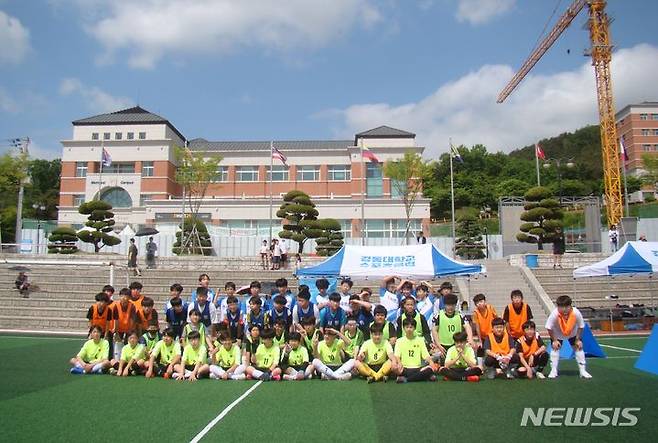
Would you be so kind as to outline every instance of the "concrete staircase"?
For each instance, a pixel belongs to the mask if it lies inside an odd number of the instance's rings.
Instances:
[[[469,304],[473,310],[472,297],[478,293],[482,293],[486,296],[488,303],[494,306],[498,314],[502,317],[505,308],[510,302],[510,292],[515,289],[520,289],[524,295],[524,299],[529,305],[533,313],[535,322],[539,330],[543,331],[545,323],[549,313],[545,310],[544,305],[537,296],[535,290],[528,284],[520,267],[510,266],[506,259],[499,260],[488,260],[483,262],[488,270],[486,276],[475,276],[468,278],[458,278],[458,283],[464,295],[468,294]]]

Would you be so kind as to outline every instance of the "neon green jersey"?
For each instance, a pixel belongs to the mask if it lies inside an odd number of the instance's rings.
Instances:
[[[151,356],[155,358],[159,363],[168,365],[172,363],[174,358],[181,355],[181,349],[180,345],[177,341],[173,341],[171,345],[167,346],[164,340],[160,340],[155,346],[152,352]]]
[[[379,344],[375,344],[371,338],[365,342],[361,348],[361,352],[365,353],[366,357],[364,362],[369,365],[378,365],[382,364],[388,360],[388,353],[392,354],[393,350],[391,344],[386,340],[382,339]]]
[[[256,366],[260,368],[268,368],[272,366],[275,362],[278,363],[280,356],[280,348],[273,344],[270,348],[266,347],[264,343],[261,343],[258,347],[255,354],[256,360]]]
[[[346,330],[344,334],[350,341],[350,345],[346,347],[345,352],[351,357],[355,357],[355,354],[364,342],[364,336],[363,332],[358,328],[354,337],[350,335],[349,331]]]
[[[459,359],[454,363],[452,367],[459,368],[468,368],[469,366],[466,360],[467,359],[475,363],[476,359],[475,354],[473,349],[469,345],[465,345],[463,355],[463,357],[459,357]],[[457,359],[458,353],[456,347],[452,346],[447,350],[446,355],[446,361],[452,361]]]
[[[300,345],[297,349],[291,349],[291,350],[288,356],[288,364],[291,366],[300,366],[304,364],[309,362],[309,358],[308,351],[305,347]]]
[[[205,364],[207,360],[207,351],[205,346],[201,345],[196,349],[189,343],[184,349],[182,357],[182,361],[184,365],[195,365],[198,363]]]
[[[236,364],[240,365],[241,359],[241,355],[239,347],[235,343],[228,351],[224,346],[220,346],[218,352],[214,355],[218,366],[222,367],[223,369],[227,369],[231,367]]]
[[[87,363],[96,363],[108,358],[109,354],[109,342],[104,339],[100,339],[98,343],[94,342],[94,340],[90,340],[86,341],[77,355],[80,359]]]
[[[440,310],[438,320],[439,318],[438,330],[439,340],[441,345],[450,345],[454,344],[453,335],[457,332],[462,332],[462,319],[460,314],[456,312],[450,317],[446,314],[444,310]]]
[[[128,363],[131,359],[138,360],[142,359],[144,356],[145,347],[141,344],[137,344],[134,348],[128,344],[123,347],[121,353],[120,360],[126,363]]]
[[[187,323],[184,327],[183,332],[183,337],[185,347],[190,343],[187,338],[189,333],[193,331],[198,331],[200,335],[200,343],[205,346],[206,340],[206,328],[204,324],[200,323],[196,326],[192,325],[191,323]]]
[[[429,353],[422,337],[415,337],[410,340],[406,336],[399,338],[396,342],[394,354],[400,359],[401,363],[404,368],[420,368],[424,359],[428,357]]]
[[[330,347],[325,340],[320,341],[317,348],[320,359],[324,364],[334,366],[342,364],[341,351],[344,346],[344,342],[336,338]]]

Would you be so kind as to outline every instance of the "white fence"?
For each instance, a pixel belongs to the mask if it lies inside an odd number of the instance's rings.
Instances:
[[[215,256],[224,257],[237,257],[258,256],[263,238],[254,236],[246,237],[239,236],[231,237],[211,235],[211,239]],[[37,229],[23,229],[23,245],[21,249],[23,253],[47,253],[47,240],[44,236],[43,229],[39,231],[39,239],[37,239]],[[158,247],[157,256],[173,256],[172,249],[175,239],[174,233],[162,233],[154,236],[154,241]],[[489,259],[502,258],[502,235],[489,235],[488,240]],[[405,240],[401,238],[366,238],[365,244],[369,246],[397,246],[405,244]],[[436,237],[427,239],[444,253],[450,256],[453,246],[452,237]],[[112,247],[104,247],[102,251],[106,253],[112,253],[127,256],[130,236],[118,236],[122,240],[119,245]],[[147,237],[135,237],[140,256],[145,256]],[[315,251],[315,242],[311,240],[304,245],[304,252],[308,254]],[[78,246],[82,251],[93,252],[93,244],[78,242]],[[298,250],[298,243],[291,241],[287,241],[289,245],[289,254],[294,255]],[[362,245],[361,238],[346,238],[345,243],[351,245]],[[415,244],[415,239],[410,239],[410,244]]]

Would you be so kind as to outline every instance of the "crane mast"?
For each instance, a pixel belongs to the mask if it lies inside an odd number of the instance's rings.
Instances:
[[[588,5],[589,13],[588,23],[591,43],[590,53],[595,72],[600,124],[600,131],[608,225],[617,225],[621,219],[623,211],[621,187],[620,158],[617,146],[617,136],[611,78],[610,65],[612,49],[609,33],[609,18],[605,12],[606,0],[574,0],[550,32],[537,46],[512,79],[499,94],[497,102],[502,103],[511,93],[541,58],[584,7]]]

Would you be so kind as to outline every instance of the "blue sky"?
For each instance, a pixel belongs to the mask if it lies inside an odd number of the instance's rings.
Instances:
[[[34,141],[33,155],[54,158],[60,153],[59,140],[70,138],[72,120],[138,104],[169,119],[187,138],[202,137],[213,140],[252,140],[352,138],[355,132],[386,124],[417,133],[429,159],[446,150],[448,137],[465,144],[483,143],[491,149],[508,151],[546,137],[597,121],[593,71],[582,51],[588,44],[584,10],[505,105],[494,104],[496,94],[527,56],[557,5],[558,17],[571,2],[567,0],[287,0],[200,0],[193,2],[169,0],[115,1],[85,0],[0,1],[0,139],[28,136]],[[618,109],[632,101],[658,100],[658,35],[655,31],[658,1],[609,0],[608,11],[614,18],[612,36],[616,49],[613,65],[615,96]]]

